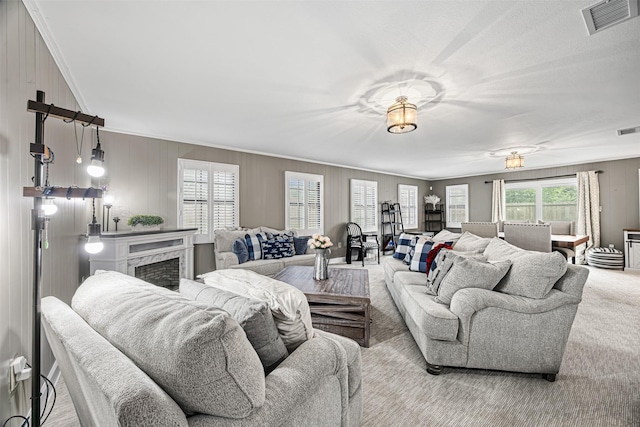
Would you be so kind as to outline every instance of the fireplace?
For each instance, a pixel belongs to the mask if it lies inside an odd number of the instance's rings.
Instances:
[[[193,234],[197,229],[178,229],[147,232],[133,232],[129,231],[101,234],[105,247],[103,251],[90,257],[90,269],[92,275],[97,270],[109,270],[118,271],[173,290],[177,290],[181,278],[193,279]]]
[[[173,290],[178,290],[180,278],[180,258],[174,258],[166,260],[135,267],[135,277],[150,283]]]

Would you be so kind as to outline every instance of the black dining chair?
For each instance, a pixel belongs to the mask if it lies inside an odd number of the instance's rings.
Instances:
[[[377,234],[363,234],[361,227],[356,223],[350,221],[347,225],[347,252],[346,256],[347,264],[351,264],[352,251],[358,251],[358,256],[357,261],[362,261],[362,265],[364,268],[364,261],[367,251],[377,251],[377,262],[380,263],[380,247]]]

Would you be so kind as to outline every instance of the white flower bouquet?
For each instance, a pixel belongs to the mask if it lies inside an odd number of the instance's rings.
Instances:
[[[435,210],[435,206],[440,202],[440,198],[436,195],[427,195],[429,196],[424,196],[424,199],[425,205],[431,204],[433,205],[433,209]]]
[[[308,246],[313,249],[325,249],[330,248],[333,244],[328,236],[323,236],[317,233],[312,235],[312,236],[308,241]]]

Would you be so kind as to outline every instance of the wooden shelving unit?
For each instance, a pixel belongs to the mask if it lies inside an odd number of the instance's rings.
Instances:
[[[400,233],[404,232],[400,203],[382,202],[381,207],[382,235],[382,250],[383,254],[388,251],[395,251]],[[393,247],[388,247],[390,241],[393,241]]]
[[[444,210],[444,206],[437,205],[436,209],[429,209],[430,204],[425,204],[425,232],[438,232],[445,228]]]

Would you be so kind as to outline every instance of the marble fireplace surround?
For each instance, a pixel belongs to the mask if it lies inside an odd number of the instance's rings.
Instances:
[[[193,236],[197,229],[167,229],[151,231],[125,231],[102,234],[101,239],[105,245],[102,252],[90,256],[90,274],[94,274],[96,270],[109,270],[121,272],[135,277],[136,267],[152,264],[176,258],[179,258],[179,277],[193,279],[194,272],[193,263]]]

